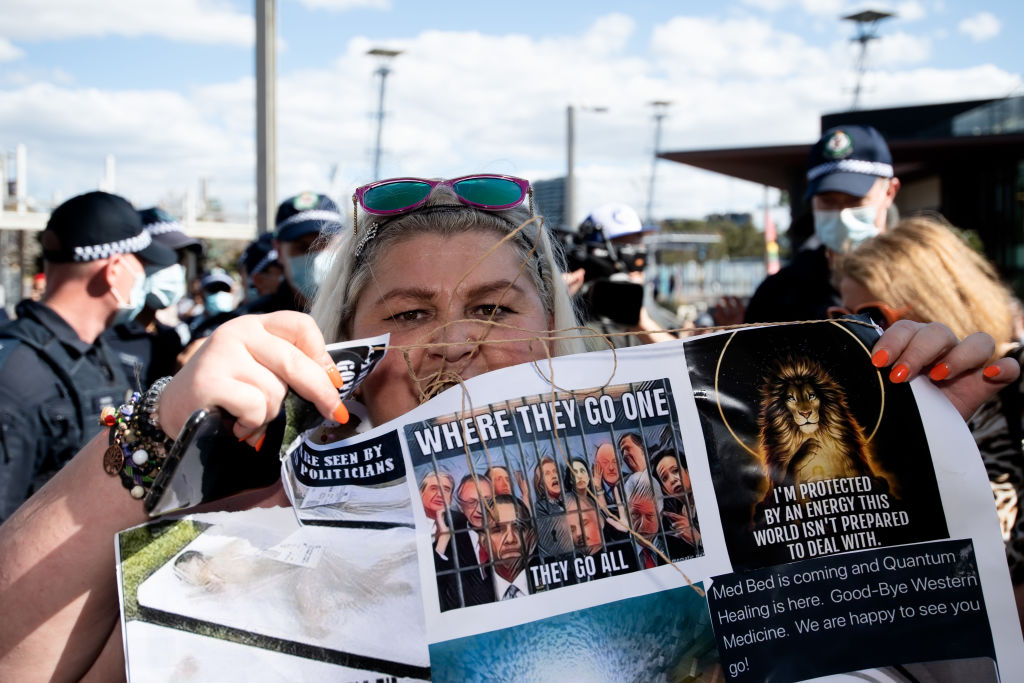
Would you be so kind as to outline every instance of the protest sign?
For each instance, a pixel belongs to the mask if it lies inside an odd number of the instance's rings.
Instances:
[[[969,432],[948,401],[926,380],[894,385],[869,363],[874,329],[829,322],[727,332],[631,349],[584,354],[500,370],[465,381],[392,422],[331,442],[319,427],[308,431],[282,463],[283,478],[304,530],[315,530],[331,563],[365,552],[377,557],[372,533],[409,533],[417,609],[398,618],[423,624],[410,638],[429,654],[430,672],[439,679],[518,678],[667,679],[749,681],[797,681],[853,673],[887,681],[902,670],[940,681],[1005,679],[1024,665],[1023,646],[988,480]],[[336,616],[362,625],[363,636],[386,631],[369,609]],[[388,658],[360,651],[368,671],[398,672]],[[192,609],[188,618],[243,629],[242,624]],[[328,649],[352,654],[354,641],[331,640]],[[339,579],[322,573],[324,601]],[[426,667],[426,660],[406,657],[398,664]],[[401,669],[400,675],[425,675],[425,669]]]

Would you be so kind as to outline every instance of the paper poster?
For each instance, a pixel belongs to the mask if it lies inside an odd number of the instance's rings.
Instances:
[[[972,437],[948,400],[925,378],[897,386],[869,363],[875,330],[854,324],[817,323],[748,329],[635,348],[577,355],[495,371],[448,390],[393,422],[335,441],[313,428],[286,462],[286,484],[301,488],[290,524],[269,535],[251,512],[225,516],[173,550],[141,584],[125,591],[129,670],[152,645],[145,631],[181,632],[183,643],[210,636],[195,625],[217,624],[220,641],[209,650],[212,662],[239,647],[256,647],[275,657],[308,659],[307,680],[359,680],[377,676],[469,680],[902,681],[1010,681],[1024,666],[1024,649],[990,489]],[[174,563],[191,562],[193,552],[258,569],[269,583],[212,595],[183,584]],[[352,565],[379,578],[378,585],[352,591]],[[319,598],[305,604],[295,590],[304,584]],[[304,612],[315,604],[328,607],[320,622]],[[255,633],[260,642],[239,640],[239,633]],[[320,667],[340,666],[334,679]],[[359,606],[342,603],[355,593]]]

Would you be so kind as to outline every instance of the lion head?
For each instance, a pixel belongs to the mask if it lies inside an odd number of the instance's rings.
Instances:
[[[813,384],[806,382],[796,382],[787,384],[784,389],[784,399],[785,405],[795,426],[804,434],[812,434],[817,430],[820,418],[819,411],[821,402]]]
[[[867,452],[867,444],[860,426],[849,408],[844,391],[819,363],[808,358],[791,356],[775,362],[762,382],[759,418],[760,439],[764,461],[773,485],[791,484],[798,480],[871,474]]]

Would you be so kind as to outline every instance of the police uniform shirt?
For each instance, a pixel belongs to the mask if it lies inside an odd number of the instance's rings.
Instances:
[[[136,385],[136,377],[141,387],[150,387],[158,378],[175,374],[177,357],[184,348],[181,335],[176,328],[154,321],[154,332],[150,332],[141,324],[134,320],[107,329],[101,335],[104,342],[114,350],[121,365],[131,369],[128,376],[132,385]]]
[[[131,386],[127,369],[118,361],[118,354],[109,348],[100,336],[95,344],[85,343],[59,314],[41,303],[25,300],[17,305],[18,319],[0,326],[0,522],[7,517],[64,464],[101,429],[98,419],[103,407],[120,405]]]

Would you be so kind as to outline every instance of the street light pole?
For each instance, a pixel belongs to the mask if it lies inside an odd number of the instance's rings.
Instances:
[[[574,108],[571,104],[566,107],[566,118],[567,162],[567,169],[565,179],[562,222],[564,230],[573,230],[576,224],[574,219],[575,205],[574,148]]]
[[[575,142],[575,105],[569,104],[566,108],[566,119],[567,169],[565,178],[562,221],[565,229],[574,230],[577,224],[575,218],[575,154],[574,150]],[[584,106],[580,107],[582,111],[587,111],[599,113],[606,112],[608,108],[601,106]]]
[[[666,109],[672,102],[663,100],[649,102],[654,109],[655,130],[654,143],[654,147],[652,157],[652,164],[646,211],[646,219],[649,225],[654,223],[653,214],[653,206],[655,186],[655,180],[661,134],[662,120],[667,116]]]
[[[866,9],[856,13],[841,17],[841,19],[854,22],[857,29],[857,34],[851,41],[859,44],[859,51],[856,63],[856,80],[853,95],[852,110],[859,110],[862,85],[867,69],[867,51],[870,43],[879,38],[877,34],[877,26],[880,21],[888,18],[898,16],[894,13],[870,9]]]
[[[402,51],[382,48],[373,48],[366,53],[379,58],[380,64],[375,72],[380,78],[379,89],[378,108],[376,116],[377,120],[376,140],[374,152],[373,175],[374,180],[380,180],[380,161],[382,146],[382,133],[384,117],[384,100],[386,79],[391,71],[388,64],[391,59],[399,55]]]
[[[256,10],[256,71],[257,91],[256,95],[257,123],[257,234],[273,231],[276,206],[276,107],[275,84],[276,75],[275,64],[275,0],[255,0]]]

